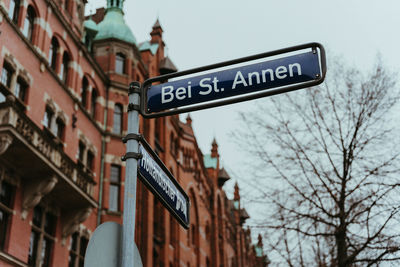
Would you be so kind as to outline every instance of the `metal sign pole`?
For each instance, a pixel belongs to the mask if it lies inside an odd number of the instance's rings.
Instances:
[[[137,173],[137,163],[140,156],[138,152],[139,126],[140,94],[140,83],[136,82],[130,83],[129,94],[128,119],[128,134],[124,139],[127,146],[127,153],[123,158],[126,162],[125,188],[124,193],[124,209],[123,216],[122,239],[121,267],[134,267],[135,255],[134,253],[135,249],[135,226],[136,204]]]

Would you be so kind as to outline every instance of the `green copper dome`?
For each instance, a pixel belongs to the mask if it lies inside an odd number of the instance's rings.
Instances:
[[[98,32],[98,28],[97,24],[93,21],[91,17],[88,20],[84,21],[84,28],[90,31],[92,31],[96,33]]]
[[[123,16],[122,5],[122,0],[119,6],[108,5],[105,17],[97,26],[98,32],[94,39],[95,41],[99,40],[103,40],[113,38],[124,41],[128,43],[135,44],[136,46],[136,40],[130,28],[126,24]]]

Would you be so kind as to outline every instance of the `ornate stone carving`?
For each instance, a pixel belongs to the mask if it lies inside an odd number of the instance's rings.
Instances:
[[[13,140],[13,138],[10,134],[6,133],[1,133],[0,136],[0,155],[2,155],[8,148],[11,144]]]
[[[86,208],[78,211],[74,211],[74,212],[67,215],[64,221],[63,230],[63,238],[67,238],[70,235],[79,230],[79,225],[87,219],[90,215],[92,211],[92,208]]]
[[[48,194],[55,186],[58,181],[57,176],[53,176],[51,177],[43,180],[37,183],[33,183],[26,185],[24,192],[24,196],[23,200],[21,217],[25,220],[27,216],[29,210],[36,206],[46,194]]]

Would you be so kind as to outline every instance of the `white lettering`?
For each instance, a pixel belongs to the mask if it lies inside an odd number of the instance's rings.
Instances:
[[[276,67],[275,74],[278,79],[283,79],[287,77],[287,74],[284,73],[287,73],[287,68],[284,66],[279,66],[277,69]]]
[[[172,93],[174,88],[172,87],[174,86],[164,86],[166,87],[162,87],[161,98],[161,102],[162,104],[170,102],[174,99],[173,93]],[[169,98],[167,99],[166,100],[166,95],[168,96],[169,94]],[[165,90],[169,89],[169,91],[167,91]]]
[[[248,76],[248,82],[250,87],[252,84],[252,78],[253,76],[256,77],[256,83],[259,84],[260,82],[260,77],[258,72],[251,72],[253,73],[249,73]]]
[[[191,81],[189,81],[188,84],[188,98],[191,98]]]
[[[274,81],[274,74],[272,69],[265,69],[267,70],[262,70],[262,80],[264,84],[267,80],[266,79],[266,75],[267,71],[269,73],[270,81]]]
[[[187,219],[187,209],[185,203],[186,201],[182,198],[179,196],[177,196],[176,209],[177,211],[181,210],[182,212],[185,216]]]
[[[186,88],[184,87],[180,87],[176,89],[176,97],[178,100],[182,100],[186,98]]]
[[[210,84],[206,84],[203,82],[211,81],[211,78],[205,78],[199,81],[201,82],[199,83],[200,87],[204,88],[208,88],[208,90],[206,91],[199,91],[199,94],[204,95],[208,95],[212,90],[212,86]]]
[[[289,73],[290,77],[293,77],[293,68],[295,67],[297,68],[297,72],[298,76],[302,75],[301,66],[299,63],[295,63],[293,64],[289,64]]]
[[[235,89],[237,84],[243,84],[244,86],[248,86],[245,80],[245,79],[242,74],[241,71],[238,71],[235,76],[234,81],[232,87],[232,89]],[[240,79],[240,80],[237,79],[241,78]]]
[[[215,92],[219,92],[219,90],[217,87],[218,80],[217,77],[214,77],[213,81],[214,89]]]
[[[166,194],[172,201],[175,201],[175,198],[177,194],[175,186],[172,183],[169,179],[169,178],[160,168],[157,164],[143,148],[141,148],[140,151],[142,155],[142,157],[140,160],[140,164],[141,168],[150,175],[150,176]]]

